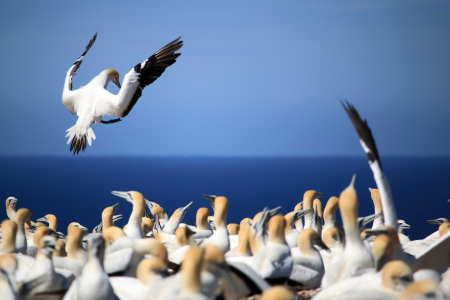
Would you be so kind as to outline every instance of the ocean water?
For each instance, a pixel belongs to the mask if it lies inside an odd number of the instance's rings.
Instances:
[[[270,208],[281,206],[283,214],[292,211],[295,205],[302,200],[305,190],[313,189],[326,194],[321,199],[324,207],[329,196],[339,196],[340,192],[349,185],[352,175],[357,174],[356,186],[360,203],[359,216],[373,214],[373,204],[367,187],[376,187],[370,168],[365,157],[297,157],[289,158],[255,157],[236,158],[226,157],[85,157],[81,156],[75,157],[0,157],[0,198],[15,196],[19,200],[17,208],[26,207],[32,211],[33,221],[49,213],[57,215],[59,221],[58,230],[65,233],[70,222],[79,222],[91,230],[101,221],[101,213],[103,209],[116,203],[120,204],[119,212],[125,216],[115,225],[124,226],[131,211],[131,204],[122,199],[112,195],[111,191],[140,191],[146,198],[163,206],[168,214],[194,200],[183,221],[194,225],[196,210],[201,207],[211,207],[201,194],[225,195],[229,200],[228,223],[237,223],[245,217],[252,217],[266,206]],[[413,239],[423,238],[436,230],[436,226],[426,223],[427,220],[450,216],[450,205],[447,201],[450,197],[450,157],[384,157],[382,163],[390,184],[398,216],[412,226],[406,233]],[[0,209],[0,219],[7,218],[5,210]]]

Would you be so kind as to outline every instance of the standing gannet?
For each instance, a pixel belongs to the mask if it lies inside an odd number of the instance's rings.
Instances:
[[[358,198],[354,186],[356,178],[356,175],[354,175],[350,184],[341,194],[339,198],[339,208],[341,213],[345,235],[345,247],[340,255],[334,255],[329,267],[322,281],[322,288],[325,289],[334,284],[350,277],[357,276],[373,268],[374,263],[371,253],[366,247],[361,237],[357,223],[358,209]]]
[[[72,223],[68,225],[67,246],[66,244],[67,252],[67,257],[53,257],[53,263],[55,268],[59,268],[69,270],[77,277],[80,275],[83,268],[88,258],[87,252],[83,247],[82,243],[84,234],[84,230],[76,225],[76,223]]]
[[[291,273],[293,266],[293,261],[290,249],[286,242],[284,235],[284,231],[286,226],[284,217],[280,215],[275,215],[269,220],[268,227],[268,240],[266,244],[258,253],[254,255],[254,259],[250,265],[259,273],[262,278],[276,282],[281,281],[285,281]]]
[[[144,237],[141,226],[142,219],[145,209],[145,201],[144,196],[140,193],[135,191],[123,192],[115,191],[110,192],[116,196],[123,198],[129,202],[133,204],[133,209],[128,221],[126,229],[124,231],[127,236],[134,238],[142,238]]]
[[[25,208],[20,208],[16,213],[14,217],[14,221],[17,223],[16,246],[17,252],[24,254],[28,253],[27,252],[27,240],[25,232],[25,228],[24,224],[27,223],[30,227],[31,225],[30,220],[31,216],[31,212],[29,210]]]
[[[228,198],[220,196],[215,198],[214,209],[214,218],[216,229],[214,233],[208,238],[203,241],[201,245],[212,245],[216,246],[225,253],[230,250],[230,246],[229,235],[227,229],[227,223],[226,219],[228,207]]]
[[[398,224],[399,224],[398,233],[399,239],[402,246],[409,242],[411,242],[410,241],[409,237],[404,234],[404,230],[410,229],[410,225],[408,224],[403,220],[397,220]]]
[[[325,231],[330,228],[335,228],[339,230],[339,231],[343,231],[342,226],[336,222],[336,214],[337,210],[339,207],[339,198],[334,196],[331,197],[330,197],[325,206],[324,213],[323,211],[324,224],[322,230],[322,238]]]
[[[313,208],[313,203],[314,199],[318,198],[324,195],[323,193],[317,192],[314,190],[309,190],[304,193],[303,200],[303,209],[308,209]],[[311,223],[313,215],[313,214],[314,213],[310,212],[304,215],[304,228],[311,228]]]
[[[289,277],[292,280],[298,283],[306,290],[315,289],[319,287],[325,271],[323,261],[319,252],[314,246],[315,245],[328,250],[326,246],[322,241],[318,233],[309,227],[301,232],[298,238],[297,247],[291,249],[292,258],[294,262],[293,270]]]
[[[78,114],[78,119],[75,125],[67,130],[68,144],[71,143],[70,148],[74,155],[85,150],[87,144],[91,145],[92,141],[96,137],[90,126],[94,123],[102,123],[106,124],[116,122],[127,116],[142,94],[142,90],[161,76],[167,67],[176,62],[176,58],[182,53],[176,53],[183,45],[179,37],[156,52],[142,63],[138,64],[127,73],[121,87],[118,71],[108,68],[95,77],[86,85],[76,90],[72,90],[72,80],[81,64],[83,58],[95,42],[97,35],[96,33],[82,54],[69,69],[66,75],[63,89],[62,98],[63,105],[73,114]],[[121,91],[116,95],[112,94],[106,90],[107,86],[110,81],[117,85]],[[103,121],[102,116],[114,116],[116,115],[120,118],[110,121]]]
[[[380,196],[384,216],[385,224],[393,228],[398,231],[397,216],[388,181],[382,169],[381,163],[376,144],[371,131],[366,121],[362,120],[354,106],[347,102],[345,103],[341,102],[350,119],[360,139],[360,142],[366,154],[376,182]]]
[[[10,220],[13,220],[16,213],[16,205],[18,201],[17,198],[13,197],[8,197],[5,202],[6,210],[7,215]]]
[[[105,241],[101,235],[97,235],[91,239],[88,245],[88,260],[82,271],[81,275],[73,282],[68,291],[64,297],[64,300],[87,299],[99,299],[112,300],[117,298],[109,281],[109,279],[103,268],[103,261],[105,249]]]
[[[384,266],[387,263],[393,259],[393,254],[394,250],[392,241],[386,234],[382,234],[375,237],[371,247],[371,251],[374,259],[375,267],[375,271],[380,271]]]
[[[60,291],[69,288],[69,284],[64,276],[55,272],[52,260],[52,253],[56,251],[55,246],[57,245],[55,237],[46,235],[46,236],[41,237],[38,243],[38,248],[35,261],[24,282],[23,287],[23,293],[27,295],[27,299],[60,299],[60,296],[51,296],[47,295],[37,296],[32,296],[37,293],[47,293]]]
[[[188,208],[192,205],[193,201],[189,202],[185,207],[181,207],[175,210],[171,217],[169,219],[165,224],[163,228],[163,231],[169,234],[174,234],[180,223],[183,220]]]
[[[316,199],[313,200],[313,208],[314,210],[312,215],[310,228],[311,228],[320,234],[318,235],[321,236],[322,230],[322,223],[323,215],[322,208],[322,204],[320,200],[316,198]]]

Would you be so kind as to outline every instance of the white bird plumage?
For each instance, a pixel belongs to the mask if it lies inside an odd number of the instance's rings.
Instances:
[[[169,66],[176,62],[176,58],[182,53],[176,53],[183,45],[179,37],[160,49],[142,63],[139,63],[125,75],[122,86],[119,81],[119,74],[116,70],[110,69],[105,70],[95,77],[85,86],[75,90],[72,89],[72,83],[73,77],[81,64],[83,58],[95,42],[97,35],[96,33],[89,43],[84,52],[69,69],[66,75],[62,96],[62,101],[65,107],[73,114],[78,114],[78,119],[76,124],[67,130],[68,144],[71,143],[70,150],[75,154],[85,150],[87,144],[92,145],[92,139],[97,139],[91,127],[92,123],[113,123],[121,120],[120,118],[127,116],[142,94],[142,90],[148,85],[154,82],[165,70]],[[119,93],[115,95],[106,90],[107,86],[110,81],[116,84],[120,89]],[[118,116],[119,119],[107,121],[102,120],[102,116]]]

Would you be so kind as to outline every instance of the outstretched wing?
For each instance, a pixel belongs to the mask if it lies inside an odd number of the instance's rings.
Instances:
[[[72,66],[69,70],[67,76],[66,80],[67,78],[68,89],[71,90],[72,90],[72,80],[74,75],[75,77],[76,73],[76,72],[80,66],[83,58],[95,42],[97,36],[97,32],[90,41],[85,50],[79,58],[74,62]]]
[[[123,110],[121,117],[126,117],[142,95],[142,90],[159,78],[168,66],[170,66],[176,62],[176,58],[182,54],[174,52],[178,51],[183,45],[183,41],[180,41],[181,36],[162,48],[155,53],[142,63],[137,64],[130,72],[125,75],[121,90],[119,93],[119,105],[121,105]]]
[[[367,155],[367,157],[370,163],[377,161],[381,168],[381,164],[377,149],[376,144],[371,131],[366,120],[363,121],[359,115],[358,111],[354,107],[354,106],[347,101],[341,102],[351,121],[360,139],[360,141]]]

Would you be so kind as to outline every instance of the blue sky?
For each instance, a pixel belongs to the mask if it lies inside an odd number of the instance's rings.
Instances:
[[[348,99],[368,121],[376,138],[381,155],[448,155],[450,120],[450,3],[446,1],[359,1],[210,1],[129,1],[76,1],[12,1],[4,2],[0,11],[0,71],[2,116],[0,120],[1,155],[70,155],[64,132],[76,122],[76,116],[70,114],[61,103],[62,84],[67,70],[80,54],[94,33],[98,32],[97,41],[85,58],[74,81],[74,89],[82,86],[104,69],[115,68],[123,76],[135,65],[178,36],[182,36],[184,43],[179,59],[154,83],[146,89],[131,113],[120,123],[109,125],[96,124],[92,127],[98,138],[82,155],[213,155],[226,156],[361,155],[362,151],[355,133],[337,98]],[[111,84],[109,90],[116,93],[118,88]]]

